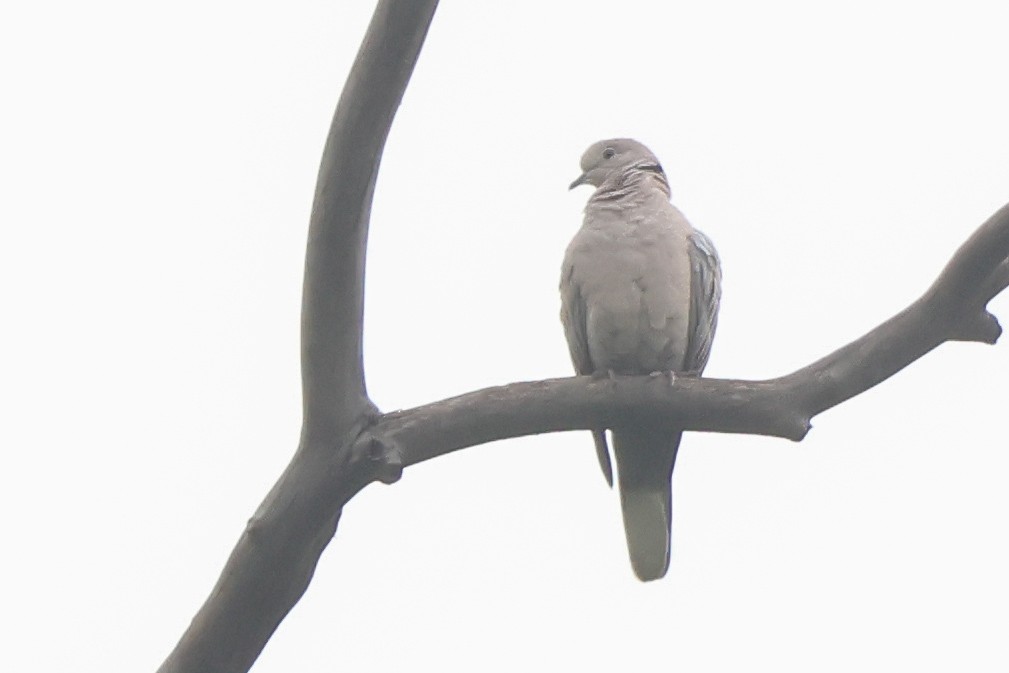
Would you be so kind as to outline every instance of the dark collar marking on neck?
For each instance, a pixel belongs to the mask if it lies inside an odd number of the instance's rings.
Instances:
[[[640,170],[654,172],[664,176],[664,171],[661,164],[657,163],[646,163],[640,164],[635,167]]]

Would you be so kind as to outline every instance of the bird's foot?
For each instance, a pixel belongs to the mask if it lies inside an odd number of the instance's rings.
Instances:
[[[675,372],[671,370],[664,371],[656,371],[650,372],[649,377],[654,379],[663,376],[668,376],[669,381],[669,385],[672,387],[675,383],[677,376]]]
[[[595,381],[609,380],[611,381],[615,380],[615,375],[614,371],[610,369],[604,370],[599,370],[592,373],[591,376],[592,380]]]

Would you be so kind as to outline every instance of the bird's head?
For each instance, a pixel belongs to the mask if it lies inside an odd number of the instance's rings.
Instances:
[[[572,189],[585,183],[598,188],[610,178],[621,175],[630,167],[637,166],[644,170],[650,170],[664,175],[659,161],[649,149],[636,140],[625,138],[617,138],[597,142],[590,146],[581,157],[580,166],[583,172],[568,188]]]

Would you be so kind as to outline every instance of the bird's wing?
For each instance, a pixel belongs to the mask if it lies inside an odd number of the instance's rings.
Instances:
[[[695,230],[688,236],[688,255],[691,274],[690,312],[688,329],[689,341],[683,369],[688,373],[700,374],[707,364],[716,327],[721,293],[721,267],[717,253],[710,239],[701,232]]]
[[[576,373],[580,375],[589,375],[595,372],[589,350],[587,334],[587,308],[580,288],[574,277],[574,266],[571,258],[566,258],[563,265],[560,287],[562,303],[561,318],[570,354]],[[600,467],[609,486],[613,487],[613,471],[604,429],[592,430],[597,457]]]
[[[574,263],[569,259],[565,259],[560,286],[562,304],[561,309],[561,318],[570,354],[576,373],[580,375],[588,375],[593,373],[594,369],[589,352],[587,333],[587,313],[584,299],[580,287],[574,277]]]

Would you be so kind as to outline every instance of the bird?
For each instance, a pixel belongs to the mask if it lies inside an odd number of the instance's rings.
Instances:
[[[694,227],[672,203],[668,178],[656,156],[643,144],[630,138],[614,138],[593,143],[580,158],[581,175],[569,185],[569,190],[585,184],[596,188],[585,205],[583,223],[566,249],[561,274],[561,319],[575,372],[600,379],[623,375],[669,375],[671,384],[677,376],[700,376],[707,363],[717,323],[722,277],[719,257],[710,239]],[[670,558],[672,501],[671,478],[683,431],[670,424],[642,423],[630,418],[616,420],[610,428],[626,539],[633,571],[642,582],[659,579],[667,573]],[[608,484],[613,487],[613,473],[605,429],[592,430],[598,461]]]

